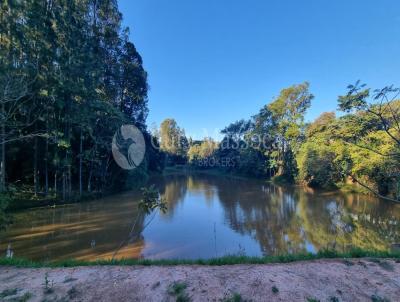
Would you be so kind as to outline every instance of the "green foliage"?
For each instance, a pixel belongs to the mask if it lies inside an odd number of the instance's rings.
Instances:
[[[279,96],[271,103],[266,107],[271,113],[273,129],[271,133],[275,139],[275,150],[269,154],[275,159],[277,171],[277,175],[282,175],[289,181],[293,180],[296,175],[297,169],[293,154],[297,152],[300,143],[302,139],[304,124],[304,116],[311,103],[313,96],[309,91],[309,84],[306,82],[302,84],[292,86],[282,90]]]
[[[220,161],[225,158],[235,159],[226,170],[260,177],[267,176],[280,183],[290,183],[296,179],[300,182],[312,187],[318,187],[328,189],[346,185],[350,182],[359,184],[360,188],[394,200],[400,199],[400,100],[396,100],[399,90],[390,86],[373,92],[358,82],[348,87],[348,93],[338,98],[339,108],[349,114],[337,118],[333,112],[325,112],[313,122],[307,125],[304,122],[304,116],[314,96],[309,92],[309,83],[294,85],[282,90],[279,96],[262,108],[250,121],[242,120],[232,123],[221,132],[225,135],[214,155]],[[193,145],[189,156],[191,160],[197,157],[201,149],[199,145]]]
[[[297,161],[299,168],[299,179],[312,187],[330,188],[335,187],[336,183],[341,180],[339,171],[335,164],[336,154],[328,146],[309,141],[311,142],[305,142],[301,147],[299,152]]]
[[[168,288],[168,293],[173,296],[175,296],[177,302],[187,302],[191,301],[190,297],[189,296],[186,292],[185,290],[187,289],[187,284],[183,282],[173,282]]]
[[[339,96],[338,103],[339,101],[339,108],[344,111],[348,112],[354,109],[358,110],[362,110],[366,109],[367,105],[366,99],[369,97],[370,93],[370,89],[365,89],[365,84],[361,85],[359,81],[354,85],[350,85],[346,88],[348,88],[348,93],[344,96]]]
[[[187,153],[189,147],[189,143],[185,135],[184,130],[179,127],[174,119],[166,119],[161,123],[159,132],[160,138],[160,146],[161,150],[167,154],[167,164],[170,165],[178,164],[182,164],[186,163],[186,159]]]
[[[158,190],[157,190],[153,184],[149,188],[145,188],[145,187],[141,189],[142,193],[142,198],[140,202],[139,203],[139,208],[147,214],[149,214],[155,210],[158,209],[162,211],[162,212],[166,212],[167,208],[167,204],[164,200],[160,198]]]
[[[216,142],[211,138],[206,138],[202,141],[200,141],[192,142],[188,150],[188,159],[190,164],[200,166],[206,165],[211,162],[211,158],[216,155],[215,154],[215,153],[218,148],[218,143]]]
[[[282,90],[277,98],[267,106],[272,115],[272,119],[276,127],[275,131],[282,141],[281,144],[289,143],[291,148],[295,149],[301,134],[305,113],[310,106],[313,96],[309,91],[309,84],[306,82],[301,84],[292,86]]]
[[[311,186],[323,187],[327,188],[333,187],[339,183],[345,183],[350,179],[366,189],[382,196],[392,196],[392,199],[398,199],[399,194],[398,187],[400,172],[400,146],[399,142],[400,134],[400,129],[398,124],[400,109],[399,101],[389,97],[391,93],[395,98],[397,90],[391,87],[387,87],[377,91],[370,98],[370,90],[358,83],[350,85],[348,93],[344,96],[339,96],[339,109],[351,113],[339,118],[335,117],[333,113],[324,113],[307,127],[305,140],[297,154],[297,160],[299,168],[299,180]]]
[[[145,123],[148,112],[147,101],[147,74],[143,67],[143,62],[133,43],[128,40],[129,29],[121,27],[122,19],[116,1],[107,0],[99,2],[74,0],[70,1],[55,0],[50,3],[43,1],[6,1],[1,4],[2,13],[0,19],[2,46],[0,52],[0,136],[0,152],[7,152],[1,166],[7,170],[0,172],[0,192],[5,190],[5,174],[9,183],[28,184],[32,186],[32,195],[36,197],[50,194],[51,189],[54,197],[65,200],[71,200],[76,189],[81,197],[85,192],[105,192],[129,186],[126,180],[138,183],[147,172],[161,169],[163,157],[148,143],[146,157],[141,167],[142,171],[133,177],[119,168],[112,160],[110,143],[115,132],[122,124],[134,124],[143,132],[147,144],[151,139],[151,135],[147,132]],[[11,111],[12,115],[4,114]]]
[[[219,146],[218,150],[214,153],[219,163],[227,160],[230,164],[223,167],[231,172],[259,177],[278,177],[289,183],[293,181],[298,172],[295,155],[304,136],[304,116],[311,103],[313,96],[309,91],[309,83],[303,83],[298,85],[294,85],[282,90],[277,98],[267,105],[262,108],[251,120],[239,120],[229,125],[220,132],[225,135]],[[199,153],[199,147],[194,147],[191,153],[195,154]]]

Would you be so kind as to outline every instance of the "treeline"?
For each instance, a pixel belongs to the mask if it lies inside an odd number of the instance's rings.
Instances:
[[[166,152],[180,157],[179,162],[184,161],[199,168],[218,168],[226,171],[263,178],[271,178],[276,181],[289,183],[298,182],[312,187],[335,188],[350,183],[356,183],[361,187],[382,197],[395,200],[400,199],[400,101],[396,100],[400,90],[389,87],[373,91],[359,84],[349,86],[346,94],[338,97],[338,107],[343,113],[339,118],[332,112],[325,112],[312,123],[305,123],[304,118],[314,96],[310,93],[308,82],[282,89],[280,94],[249,119],[234,122],[221,131],[223,138],[219,143],[209,138],[199,141],[188,139],[176,139],[175,149],[163,147]],[[160,129],[159,135],[162,147],[167,137],[171,138],[171,131],[177,136],[185,132],[174,123],[175,127]],[[183,145],[181,141],[188,141]]]
[[[162,169],[162,156],[153,144],[145,123],[148,112],[147,77],[142,60],[133,43],[128,40],[129,30],[121,26],[122,16],[118,9],[117,0],[33,0],[21,1],[7,0],[1,2],[0,29],[1,52],[0,57],[0,124],[1,163],[0,190],[10,192],[14,190],[20,192],[25,185],[35,196],[40,195],[69,199],[73,196],[122,188],[144,179],[149,171]],[[111,154],[111,143],[114,133],[123,124],[135,124],[144,134],[148,149],[143,164],[132,172],[125,171],[116,166]]]

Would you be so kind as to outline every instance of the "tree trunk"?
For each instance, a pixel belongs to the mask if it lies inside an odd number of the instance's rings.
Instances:
[[[90,194],[92,188],[91,187],[92,172],[92,168],[91,166],[89,173],[88,180],[87,190]]]
[[[6,150],[5,135],[5,121],[2,121],[1,128],[1,152],[0,171],[0,192],[4,192],[5,190],[5,181],[6,163],[6,158],[5,154]],[[1,107],[3,115],[4,115],[5,108],[4,107],[4,102],[2,102],[2,106]]]
[[[54,195],[56,199],[57,197],[57,172],[55,172],[54,177]]]
[[[45,196],[47,196],[49,191],[49,180],[48,169],[49,151],[49,137],[48,139],[49,133],[49,115],[47,110],[46,123],[46,133],[45,152],[45,192]]]
[[[0,173],[0,192],[4,192],[5,190],[5,180],[6,162],[5,154],[6,150],[6,145],[4,141],[1,145],[1,154]]]
[[[80,133],[80,148],[79,165],[79,192],[80,198],[82,195],[82,172],[83,154],[83,139],[82,132],[82,128],[81,126]]]
[[[92,157],[94,157],[96,153],[97,147],[96,143],[94,147],[95,148],[91,151],[90,158],[91,162],[90,163],[89,173],[88,180],[87,191],[90,193],[92,189],[92,184],[93,166],[93,161]]]
[[[71,169],[71,165],[68,165],[68,197],[71,197],[72,193],[72,178]]]
[[[38,190],[38,140],[36,136],[34,139],[34,165],[33,169],[34,179],[34,195],[37,196]]]
[[[49,187],[48,170],[48,155],[49,157],[48,150],[48,139],[46,136],[46,142],[45,159],[45,196],[49,195],[48,194]]]
[[[65,171],[64,171],[63,170],[62,179],[62,189],[63,199],[65,202],[66,198],[66,175]],[[65,170],[65,167],[64,169]]]

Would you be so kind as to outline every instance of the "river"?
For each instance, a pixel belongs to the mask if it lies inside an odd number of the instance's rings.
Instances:
[[[127,241],[133,222],[138,214],[139,191],[131,191],[88,202],[50,208],[33,209],[13,213],[13,224],[5,231],[0,233],[0,251],[5,255],[11,251],[14,257],[51,261],[66,259],[95,260],[111,258],[114,254],[116,258],[183,258],[188,259],[217,257],[227,255],[243,255],[256,256],[303,252],[314,252],[327,247],[342,250],[351,247],[379,250],[388,250],[392,244],[400,242],[400,205],[362,194],[316,191],[298,186],[278,186],[264,181],[198,173],[190,174],[178,173],[150,178],[149,183],[157,187],[168,206],[167,212],[147,215],[140,215],[134,233],[138,235]]]

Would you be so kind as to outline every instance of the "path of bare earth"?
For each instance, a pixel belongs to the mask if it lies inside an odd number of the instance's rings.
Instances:
[[[206,266],[196,265],[156,266],[94,266],[67,268],[30,268],[0,267],[0,301],[17,301],[18,297],[30,298],[26,301],[176,301],[176,297],[167,290],[175,282],[187,285],[185,292],[191,301],[222,301],[237,292],[245,301],[307,301],[308,297],[323,301],[372,301],[372,297],[386,299],[381,301],[400,301],[400,263],[393,260],[357,259],[335,259],[298,262],[286,264]],[[47,274],[47,291],[45,278]],[[332,300],[335,296],[339,300]]]

